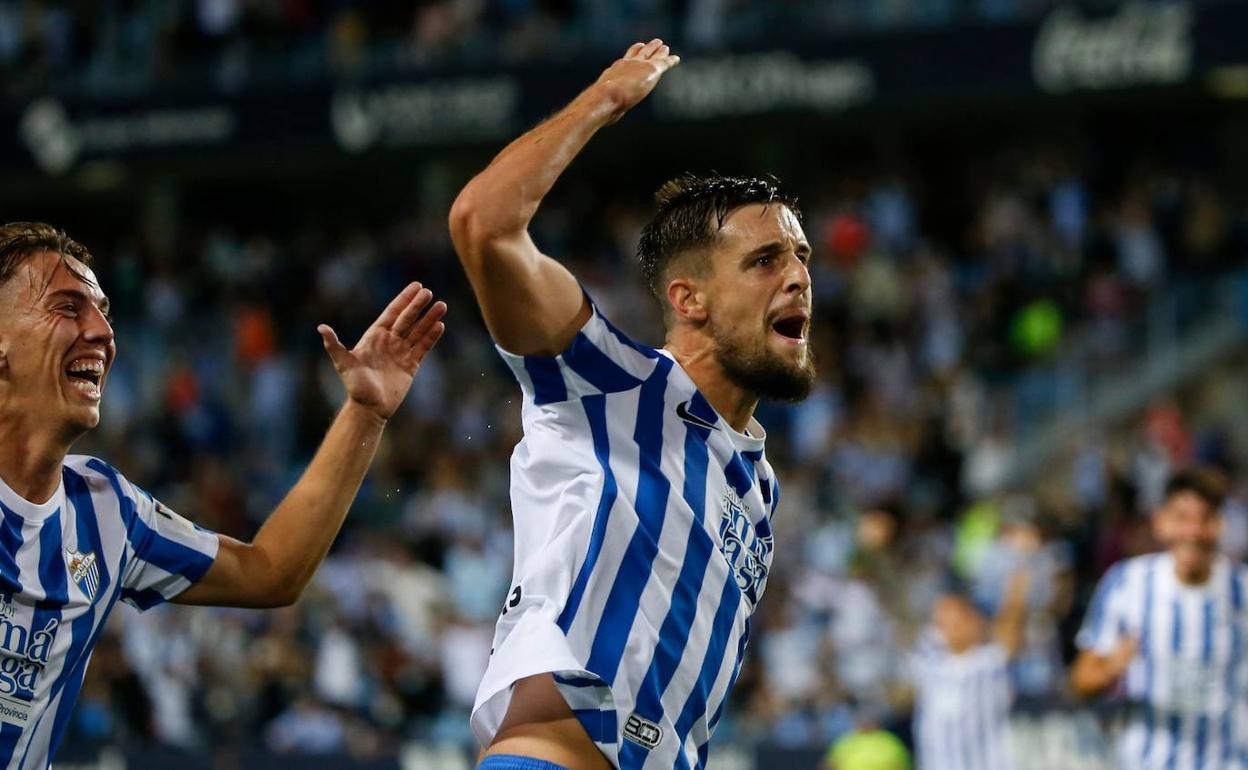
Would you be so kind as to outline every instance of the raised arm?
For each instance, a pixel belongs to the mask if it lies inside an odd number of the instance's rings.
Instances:
[[[283,606],[295,602],[332,545],[373,458],[385,424],[406,396],[417,368],[444,331],[445,303],[437,302],[421,315],[432,299],[431,293],[414,282],[401,292],[350,351],[345,348],[329,326],[319,326],[325,347],[346,389],[348,397],[303,475],[265,522],[250,544],[220,535],[218,556],[203,577],[173,600],[185,604],[255,607]]]
[[[1007,584],[1006,590],[994,622],[994,639],[1006,652],[1009,657],[1015,658],[1025,645],[1025,635],[1027,608],[1027,595],[1029,587],[1029,576],[1025,570],[1021,569],[1011,575]]]
[[[664,73],[680,61],[657,39],[635,44],[591,85],[557,114],[511,143],[480,173],[465,186],[450,209],[451,237],[479,302],[487,326],[495,341],[503,348],[519,355],[554,355],[566,348],[591,314],[577,281],[565,267],[539,251],[528,233],[529,224],[546,194],[596,131],[617,120],[652,91]]]

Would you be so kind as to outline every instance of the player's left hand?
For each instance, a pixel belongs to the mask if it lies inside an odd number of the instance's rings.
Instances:
[[[333,329],[324,324],[317,326],[325,347],[346,389],[349,399],[384,421],[394,413],[405,398],[419,365],[444,332],[445,326],[442,321],[447,309],[445,302],[437,301],[421,315],[432,300],[432,293],[416,281],[403,289],[366,331],[354,348],[348,350],[342,345]]]

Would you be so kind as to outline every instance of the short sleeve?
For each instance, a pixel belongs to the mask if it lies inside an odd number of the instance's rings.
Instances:
[[[1095,590],[1087,614],[1075,640],[1076,645],[1079,649],[1104,654],[1112,650],[1121,636],[1126,621],[1123,601],[1126,569],[1123,563],[1117,563],[1102,577]]]
[[[142,611],[172,599],[202,578],[215,560],[219,545],[217,534],[193,524],[138,487],[131,484],[134,495],[134,516],[128,527],[128,561],[122,574],[120,599]]]
[[[610,323],[590,299],[591,316],[567,348],[557,356],[520,356],[495,346],[519,382],[524,395],[537,405],[554,404],[596,394],[623,392],[639,386],[654,370],[661,355],[657,350],[634,341]]]

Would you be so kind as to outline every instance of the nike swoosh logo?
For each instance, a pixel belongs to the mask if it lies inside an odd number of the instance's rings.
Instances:
[[[689,402],[685,401],[677,405],[676,410],[677,415],[683,420],[691,424],[711,430],[718,430],[717,426],[699,417],[690,413],[687,408]]]

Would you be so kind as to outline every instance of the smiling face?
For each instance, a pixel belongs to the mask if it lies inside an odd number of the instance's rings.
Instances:
[[[1219,509],[1194,491],[1182,490],[1170,494],[1156,513],[1154,519],[1154,530],[1158,539],[1168,550],[1173,557],[1177,576],[1185,583],[1201,584],[1208,578],[1218,551],[1222,520]]]
[[[745,390],[763,398],[796,401],[808,395],[814,382],[815,369],[808,339],[811,320],[811,281],[808,267],[811,249],[797,218],[788,207],[778,204],[750,204],[736,209],[726,217],[709,255],[710,268],[703,280],[707,330],[714,343],[718,359],[728,377]]]
[[[0,287],[0,419],[37,419],[42,426],[46,422],[69,442],[100,423],[99,409],[107,374],[116,352],[112,327],[108,319],[108,303],[92,270],[77,259],[50,251],[40,251],[27,258]]]

